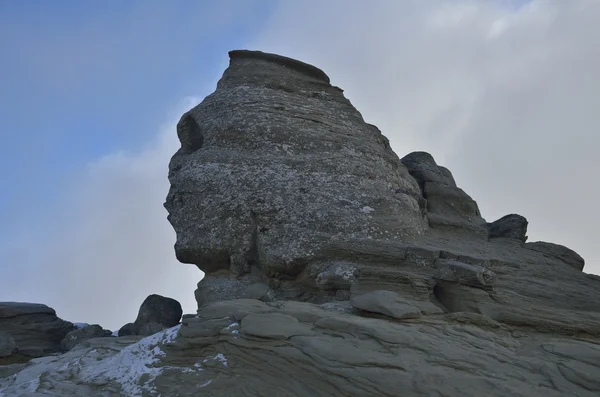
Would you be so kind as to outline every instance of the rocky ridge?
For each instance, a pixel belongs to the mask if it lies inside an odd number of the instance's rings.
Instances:
[[[177,235],[176,254],[180,261],[197,265],[205,274],[196,291],[199,312],[184,318],[171,328],[151,334],[83,340],[65,354],[35,358],[28,363],[5,366],[0,373],[0,395],[150,396],[201,393],[214,396],[246,395],[251,396],[431,396],[597,396],[600,392],[600,277],[583,273],[584,259],[566,247],[544,242],[526,243],[527,219],[514,213],[489,224],[482,216],[475,201],[458,186],[451,172],[437,163],[429,153],[417,152],[398,158],[377,128],[368,123],[321,70],[290,58],[250,51],[232,51],[230,64],[213,94],[182,116],[176,131],[182,144],[169,165],[170,190],[165,206]],[[133,322],[129,330],[141,328]]]

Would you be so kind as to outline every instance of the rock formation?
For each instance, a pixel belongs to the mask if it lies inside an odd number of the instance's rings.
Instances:
[[[75,329],[72,323],[63,320],[57,317],[54,309],[42,304],[11,302],[0,302],[0,345],[4,345],[3,352],[0,353],[0,362],[26,360],[33,357],[39,357],[44,355],[61,351],[61,341],[69,332]],[[1,358],[14,355],[19,357],[14,357],[10,360]]]
[[[177,129],[182,148],[174,155],[169,168],[170,191],[165,206],[177,235],[175,250],[178,260],[198,266],[205,274],[196,291],[198,314],[184,316],[181,324],[146,337],[132,336],[84,340],[66,354],[38,359],[23,367],[5,367],[0,373],[0,395],[30,395],[133,396],[205,394],[215,396],[431,396],[598,396],[600,392],[600,277],[583,273],[584,260],[567,247],[543,242],[525,243],[527,220],[515,214],[487,224],[475,201],[457,185],[450,171],[438,165],[430,154],[418,151],[399,159],[377,128],[368,124],[321,70],[296,60],[260,52],[232,51],[230,64],[213,94],[182,116]],[[128,330],[139,327],[141,313]]]

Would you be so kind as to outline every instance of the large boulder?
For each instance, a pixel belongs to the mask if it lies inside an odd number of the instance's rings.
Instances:
[[[0,302],[0,330],[10,335],[18,347],[19,354],[28,357],[39,357],[45,355],[62,351],[61,342],[66,335],[75,328],[72,323],[63,320],[57,317],[55,310],[43,304],[12,302]]]
[[[133,324],[134,334],[139,335],[151,335],[163,329],[178,325],[183,313],[181,305],[177,300],[156,294],[152,294],[147,297],[141,305],[136,319]]]
[[[344,96],[341,89],[331,85],[325,73],[313,66],[281,56],[252,51],[232,51],[230,65],[218,83],[216,91],[200,104],[184,114],[176,128],[182,147],[172,158],[169,168],[170,189],[165,205],[177,236],[175,251],[179,261],[196,265],[207,274],[226,270],[236,277],[253,273],[253,268],[269,277],[293,278],[299,275],[307,264],[319,259],[334,244],[342,247],[337,251],[340,256],[358,240],[382,239],[397,240],[422,234],[428,227],[419,207],[420,189],[390,147],[388,140],[375,126],[365,123],[361,115]]]

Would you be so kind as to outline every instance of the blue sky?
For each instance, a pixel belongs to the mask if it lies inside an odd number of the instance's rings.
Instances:
[[[101,2],[59,1],[31,1],[27,2],[1,1],[0,6],[0,44],[4,58],[0,65],[0,131],[3,141],[0,163],[0,178],[5,184],[0,196],[0,213],[4,214],[2,234],[11,233],[23,220],[23,207],[29,212],[48,211],[54,200],[59,199],[65,183],[91,159],[116,150],[129,150],[138,147],[155,133],[154,128],[165,118],[165,110],[184,97],[192,94],[198,85],[219,75],[227,63],[227,49],[243,48],[269,14],[269,1],[222,2],[206,1],[182,1],[167,3],[160,1],[109,1]],[[231,11],[237,7],[244,7],[244,13]]]
[[[459,186],[475,199],[488,222],[516,212],[528,218],[530,241],[542,240],[567,245],[586,258],[586,271],[600,274],[600,259],[594,243],[599,236],[593,220],[600,218],[597,154],[600,99],[600,58],[596,47],[600,31],[600,2],[593,0],[480,0],[336,0],[102,1],[0,1],[0,139],[0,299],[47,303],[66,320],[96,322],[113,329],[134,319],[140,303],[151,292],[178,298],[187,313],[195,311],[193,290],[203,274],[193,266],[177,263],[173,253],[174,234],[162,205],[168,190],[167,161],[178,147],[175,128],[180,115],[212,91],[228,63],[228,50],[250,48],[291,56],[322,68],[371,124],[378,125],[400,157],[413,150],[426,150],[452,171]]]

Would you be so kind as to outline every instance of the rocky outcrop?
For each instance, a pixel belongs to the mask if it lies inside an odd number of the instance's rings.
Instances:
[[[397,396],[400,390],[406,396],[442,395],[446,396],[595,397],[600,393],[600,345],[591,340],[525,330],[503,324],[481,314],[464,312],[400,320],[359,316],[322,305],[289,301],[265,303],[257,300],[236,300],[210,303],[194,317],[186,317],[181,325],[142,339],[110,338],[94,339],[82,342],[77,349],[63,355],[39,359],[17,374],[0,380],[0,389],[5,395],[84,396],[174,396],[178,395],[247,396]]]
[[[136,319],[133,324],[133,330],[135,335],[150,335],[178,324],[183,314],[181,305],[177,300],[155,294],[152,294],[147,297],[141,305]]]
[[[528,249],[542,253],[544,257],[558,260],[577,270],[583,270],[585,263],[584,259],[574,251],[561,245],[545,242],[532,242],[525,245]]]
[[[466,193],[462,189],[458,188],[450,171],[444,167],[437,165],[434,159],[428,152],[413,152],[402,158],[401,162],[408,170],[411,176],[418,182],[426,209],[426,215],[430,227],[458,232],[466,232],[480,238],[487,238],[487,232],[485,228],[485,221],[481,216],[477,203]]]
[[[0,330],[3,331],[5,343],[12,345],[9,341],[11,337],[13,342],[16,345],[19,355],[28,358],[35,357],[39,357],[44,355],[61,351],[60,341],[71,331],[74,330],[73,324],[57,317],[54,309],[42,304],[11,302],[0,302]],[[14,348],[10,348],[15,354]]]
[[[232,51],[230,65],[213,94],[183,116],[176,130],[182,145],[170,163],[171,189],[165,205],[177,234],[176,255],[181,261],[195,264],[207,274],[196,290],[198,314],[181,316],[181,306],[161,297],[148,298],[131,328],[132,333],[154,335],[87,339],[66,354],[33,360],[26,366],[6,366],[0,373],[0,395],[160,396],[203,394],[215,396],[398,396],[568,396],[593,397],[600,393],[600,277],[583,273],[583,259],[566,247],[548,243],[525,243],[527,220],[515,214],[487,224],[473,199],[456,185],[453,175],[425,152],[411,153],[400,161],[376,127],[368,125],[321,70],[295,60],[258,52]]]
[[[518,240],[524,243],[527,239],[527,230],[528,222],[526,218],[517,214],[509,214],[491,223],[486,224],[489,238],[505,238]]]

